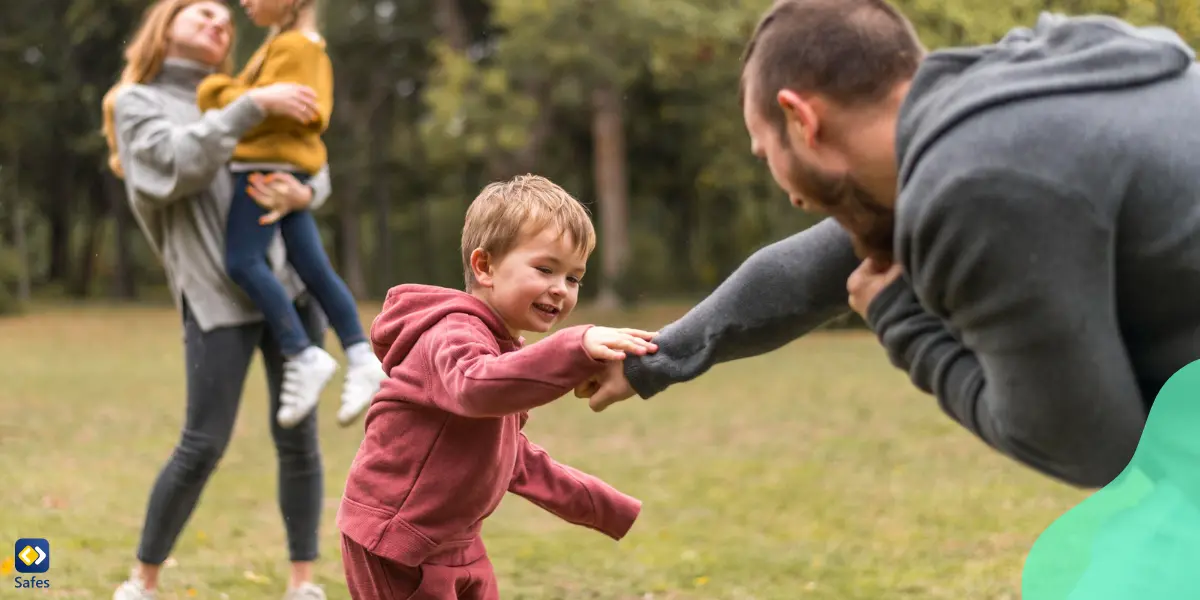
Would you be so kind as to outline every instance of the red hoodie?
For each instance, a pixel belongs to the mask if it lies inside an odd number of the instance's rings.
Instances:
[[[420,285],[402,285],[391,289],[371,329],[371,341],[388,375],[365,417],[365,436],[349,472],[337,520],[339,530],[372,553],[414,567],[433,557],[454,555],[468,563],[484,555],[480,534],[482,521],[495,510],[508,490],[569,522],[591,528],[619,540],[625,535],[640,512],[641,502],[618,491],[597,478],[556,462],[521,432],[528,415],[524,412],[559,398],[603,366],[583,349],[582,338],[589,325],[566,328],[522,349],[523,340],[514,340],[499,317],[483,301],[458,290]]]

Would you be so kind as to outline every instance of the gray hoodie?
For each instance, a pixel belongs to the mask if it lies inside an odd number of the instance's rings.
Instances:
[[[934,395],[945,413],[997,450],[1061,481],[1091,487],[1107,484],[1129,463],[1156,393],[1170,376],[1200,355],[1200,175],[1200,79],[1191,49],[1171,32],[1158,28],[1135,28],[1113,18],[1043,15],[1034,28],[1016,29],[995,45],[933,51],[921,65],[900,113],[897,134],[900,194],[897,201],[896,254],[907,275],[875,298],[867,317],[895,365],[907,371],[916,387]],[[687,316],[663,329],[657,355],[626,360],[626,373],[639,395],[649,397],[672,383],[695,378],[714,363],[767,352],[845,311],[846,279],[856,265],[846,236],[830,220],[759,252]]]

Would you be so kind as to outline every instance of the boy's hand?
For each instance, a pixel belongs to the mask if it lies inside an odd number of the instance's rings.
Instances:
[[[589,399],[589,406],[595,412],[601,412],[611,405],[633,397],[635,393],[624,373],[624,366],[622,362],[613,361],[608,363],[600,373],[579,384],[574,391],[576,397]]]
[[[658,332],[649,332],[633,329],[616,329],[607,327],[593,326],[584,334],[583,343],[585,351],[595,360],[624,360],[627,351],[639,355],[657,351],[657,346],[650,341],[656,336]]]

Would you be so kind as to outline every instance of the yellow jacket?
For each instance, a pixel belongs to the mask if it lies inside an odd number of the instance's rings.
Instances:
[[[289,163],[313,175],[327,162],[327,151],[321,137],[328,126],[333,106],[333,76],[331,62],[325,50],[325,42],[318,36],[293,30],[281,33],[260,47],[247,64],[253,64],[261,54],[265,56],[257,77],[251,81],[244,69],[237,77],[221,74],[215,74],[205,78],[197,88],[197,104],[201,111],[224,107],[251,89],[281,82],[296,83],[309,86],[316,92],[319,113],[314,121],[305,124],[288,117],[270,115],[243,136],[233,154],[233,162]]]

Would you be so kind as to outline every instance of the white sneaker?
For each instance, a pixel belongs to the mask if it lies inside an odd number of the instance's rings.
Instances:
[[[337,415],[338,422],[341,426],[346,427],[355,421],[369,406],[374,396],[387,376],[379,359],[372,354],[363,362],[349,366],[346,374],[340,408]]]
[[[154,600],[156,596],[154,592],[146,589],[143,582],[137,575],[136,570],[131,574],[130,579],[122,583],[115,591],[113,595],[113,600]]]
[[[283,600],[326,600],[326,596],[322,588],[310,582],[308,582],[297,587],[289,589],[284,595]]]
[[[284,429],[296,426],[315,409],[323,389],[337,369],[337,362],[329,353],[316,346],[311,346],[285,363],[281,395],[281,405],[277,414],[277,421]]]

